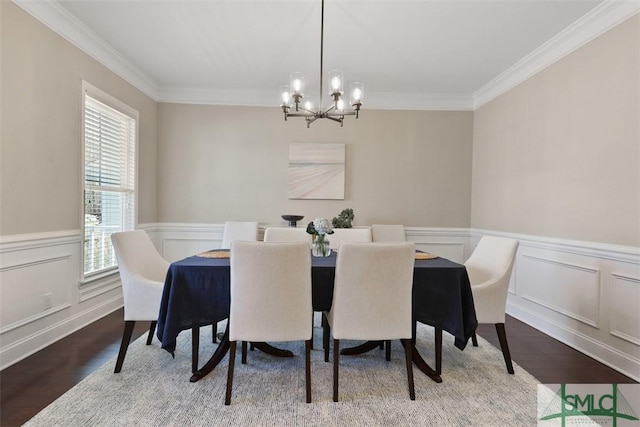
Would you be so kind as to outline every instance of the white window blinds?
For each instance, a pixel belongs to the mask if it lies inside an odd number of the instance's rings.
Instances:
[[[93,97],[86,91],[84,102],[84,271],[85,277],[113,267],[117,265],[110,239],[112,233],[120,231],[133,230],[135,226],[135,190],[136,119],[115,109]]]

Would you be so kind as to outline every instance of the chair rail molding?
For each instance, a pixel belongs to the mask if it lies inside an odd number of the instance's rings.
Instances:
[[[640,382],[640,248],[470,228],[405,227],[407,240],[415,241],[417,248],[463,263],[483,235],[503,236],[518,239],[520,243],[512,276],[507,305],[507,313]],[[114,274],[97,283],[80,284],[82,234],[78,229],[61,231],[0,237],[0,369],[7,367],[122,306],[122,296],[118,275]],[[138,226],[149,234],[160,252],[169,262],[221,246],[223,224],[145,223]],[[263,237],[264,227],[285,225],[278,224],[260,224],[259,239]]]

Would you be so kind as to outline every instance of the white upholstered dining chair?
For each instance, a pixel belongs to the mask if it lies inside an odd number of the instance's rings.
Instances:
[[[340,339],[347,339],[371,341],[387,341],[393,339],[400,339],[404,347],[410,400],[415,400],[411,350],[412,327],[412,294],[415,247],[414,242],[390,243],[357,243],[345,242],[341,246],[337,257],[332,308],[325,315],[326,322],[325,337],[330,332],[333,336],[333,401],[338,402],[339,366]],[[325,345],[325,361],[328,360],[329,347]]]
[[[333,228],[334,233],[326,235],[326,237],[330,244],[330,248],[335,251],[338,251],[343,242],[347,242],[370,243],[372,240],[371,233],[371,229],[363,227],[364,228]]]
[[[372,242],[399,242],[406,241],[406,235],[404,226],[400,224],[371,224]]]
[[[229,331],[230,350],[225,405],[230,405],[234,372],[236,345],[237,341],[242,341],[242,361],[246,361],[246,343],[273,341],[279,342],[305,340],[305,360],[306,402],[311,403],[310,351],[311,347],[312,321],[311,253],[307,242],[253,242],[237,241],[232,245],[230,263],[231,267]]]
[[[367,227],[363,228],[333,228],[334,233],[326,236],[330,243],[331,249],[338,251],[342,243],[347,242],[351,242],[368,243],[372,242],[371,229]]]
[[[232,243],[237,240],[248,241],[257,241],[258,237],[258,222],[248,221],[226,221],[223,230],[223,237],[221,245],[221,249],[230,249]],[[212,326],[212,342],[215,343],[218,335],[216,322]],[[198,333],[198,329],[194,329],[193,332]],[[193,362],[197,365],[197,359]]]
[[[114,373],[120,373],[131,338],[136,321],[151,321],[149,332],[146,344],[151,344],[156,326],[165,278],[170,264],[158,253],[151,240],[144,230],[112,233],[111,239],[118,265],[122,285],[124,305],[124,331]]]
[[[371,227],[372,242],[401,242],[406,241],[406,235],[404,226],[400,224],[372,224]],[[387,354],[390,350],[390,346],[387,342]],[[380,349],[384,349],[384,343],[380,345]]]
[[[512,271],[519,242],[514,239],[490,236],[483,236],[471,256],[465,263],[471,286],[478,323],[494,324],[497,332],[507,370],[510,374],[514,373],[505,330],[505,317],[507,294]],[[472,338],[473,345],[478,346],[475,333]]]
[[[307,242],[311,246],[313,240],[312,235],[306,232],[306,228],[284,227],[269,227],[265,229],[263,241],[268,242],[283,242],[300,241]],[[312,330],[311,345],[311,349],[313,349],[313,328]],[[253,344],[251,347],[253,351]]]
[[[267,227],[264,232],[264,236],[263,240],[266,242],[289,242],[302,241],[307,242],[311,247],[312,239],[312,235],[306,232],[306,229],[293,227]]]
[[[232,242],[237,240],[250,241],[256,241],[258,237],[258,223],[249,221],[227,221],[224,225],[221,249],[230,249]]]

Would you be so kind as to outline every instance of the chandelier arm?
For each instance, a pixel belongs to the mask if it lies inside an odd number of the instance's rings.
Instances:
[[[327,108],[322,114],[322,115],[326,115],[331,112],[331,111],[335,109],[335,105],[331,105],[333,106]]]
[[[286,115],[289,117],[314,117],[314,114],[310,113],[290,113]]]
[[[314,111],[306,109],[303,107],[299,107],[296,111],[296,113],[288,113],[289,116],[294,117],[301,117],[314,116],[318,114]],[[300,110],[304,111],[304,113],[298,113],[299,109]]]
[[[343,112],[341,113],[336,113],[326,114],[326,117],[337,117],[352,116],[357,114],[354,112]]]
[[[300,107],[299,109],[305,112],[306,114],[304,115],[316,115],[316,112],[311,110],[305,109],[307,108]]]
[[[342,124],[342,118],[336,118],[339,117],[343,117],[341,116],[333,116],[325,115],[324,118],[337,122]]]

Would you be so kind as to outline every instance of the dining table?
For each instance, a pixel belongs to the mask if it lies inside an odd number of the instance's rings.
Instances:
[[[413,360],[417,367],[436,382],[441,382],[442,330],[454,336],[454,345],[462,351],[476,330],[477,322],[470,284],[466,269],[463,265],[441,257],[421,257],[422,251],[417,251],[414,266],[412,297],[413,336],[411,352]],[[196,334],[199,327],[211,325],[228,318],[230,306],[230,256],[228,250],[213,250],[171,263],[165,280],[157,324],[157,336],[165,350],[174,355],[178,334],[191,328]],[[330,311],[332,303],[337,253],[333,251],[326,257],[312,257],[312,309],[317,312]],[[421,355],[415,344],[416,321],[435,327],[435,369],[431,368]],[[203,366],[193,372],[190,381],[197,381],[212,371],[225,356],[229,348],[227,328],[211,357]],[[277,356],[292,357],[291,352],[278,349],[266,343],[251,343],[261,350]],[[366,342],[359,346],[342,350],[340,354],[357,354],[379,346],[381,342]]]

